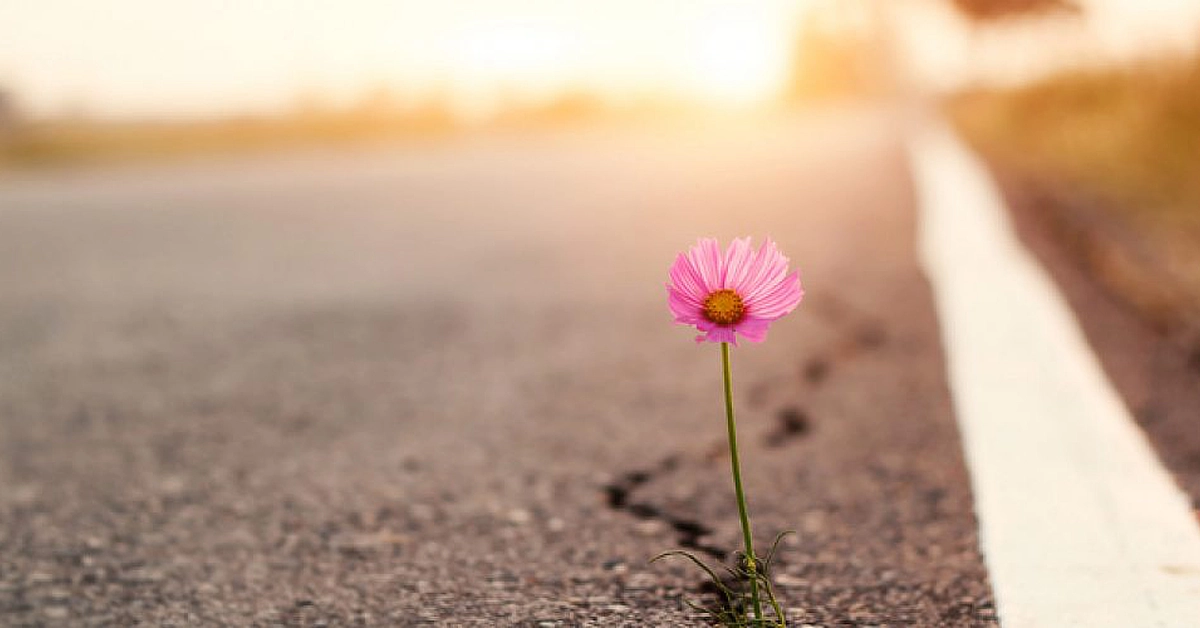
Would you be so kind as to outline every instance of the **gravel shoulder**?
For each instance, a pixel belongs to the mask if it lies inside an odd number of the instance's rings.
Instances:
[[[1102,229],[1090,221],[1086,198],[1066,196],[1040,181],[1002,169],[997,170],[1020,237],[1049,271],[1073,309],[1107,373],[1162,460],[1200,513],[1200,386],[1200,335],[1175,319],[1157,314],[1163,310],[1146,305],[1158,287],[1152,284],[1153,265],[1139,265],[1136,273],[1119,273],[1103,260],[1110,258],[1138,259],[1133,234],[1121,233],[1117,223],[1105,223]],[[1113,251],[1099,259],[1090,251]]]

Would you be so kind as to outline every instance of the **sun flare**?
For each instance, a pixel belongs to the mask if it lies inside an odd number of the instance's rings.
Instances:
[[[691,78],[694,89],[699,97],[714,104],[739,106],[762,102],[779,90],[785,79],[787,71],[786,45],[773,35],[778,31],[752,13],[724,12],[707,16],[698,32]]]
[[[0,3],[0,82],[16,85],[29,109],[48,114],[83,101],[91,113],[125,116],[280,110],[292,106],[297,96],[318,93],[323,101],[341,107],[384,85],[411,100],[444,98],[452,107],[484,116],[504,103],[535,104],[578,92],[618,104],[656,98],[690,100],[718,106],[741,106],[767,100],[785,83],[796,21],[806,5],[793,0],[700,0],[684,3],[631,0],[467,0],[451,3],[430,3],[417,0],[353,0],[281,12],[279,2],[243,3],[228,12],[213,12],[204,0],[164,3],[153,0],[115,0],[102,6],[85,0],[47,0],[41,3]],[[182,39],[163,29],[123,29],[128,24],[193,24]]]

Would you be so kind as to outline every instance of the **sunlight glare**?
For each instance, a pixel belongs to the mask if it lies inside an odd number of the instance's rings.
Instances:
[[[465,0],[453,3],[430,3],[417,0],[348,0],[335,4],[268,0],[230,5],[229,11],[213,11],[207,0],[115,0],[100,4],[86,0],[46,0],[34,3],[0,3],[0,83],[19,92],[23,103],[39,114],[53,114],[83,104],[90,114],[125,116],[203,115],[287,110],[300,95],[316,93],[333,106],[348,106],[367,93],[383,86],[410,100],[445,99],[454,107],[482,116],[504,104],[546,103],[563,94],[584,93],[613,102],[663,98],[699,101],[711,105],[739,107],[768,100],[786,81],[799,4],[794,0],[699,0],[683,3],[630,0]],[[186,32],[149,26],[154,24],[190,25]]]
[[[470,24],[460,35],[457,48],[459,52],[455,69],[458,77],[473,81],[489,81],[499,84],[514,82],[536,85],[560,79],[564,71],[564,54],[567,48],[565,34],[551,25],[528,20],[495,20]]]
[[[762,102],[774,95],[781,87],[787,72],[786,45],[773,35],[779,31],[763,21],[760,16],[747,12],[722,11],[708,15],[698,31],[697,52],[692,73],[692,81],[698,96],[714,104],[732,106],[744,106]]]

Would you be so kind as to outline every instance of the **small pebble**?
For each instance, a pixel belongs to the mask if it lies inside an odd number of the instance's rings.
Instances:
[[[646,573],[636,573],[629,577],[624,586],[626,589],[635,590],[642,590],[654,588],[657,583],[656,579],[652,574]]]
[[[54,581],[54,576],[51,574],[43,572],[34,572],[28,576],[26,580],[28,584],[35,585],[47,584]]]
[[[527,523],[532,519],[532,515],[525,509],[516,508],[509,511],[506,518],[511,523],[517,525],[523,525]]]
[[[635,526],[635,531],[639,534],[645,536],[653,536],[662,533],[666,528],[665,522],[655,519],[638,522]]]
[[[784,573],[779,575],[774,578],[775,582],[780,586],[787,588],[791,588],[802,587],[808,585],[808,581],[802,578]]]

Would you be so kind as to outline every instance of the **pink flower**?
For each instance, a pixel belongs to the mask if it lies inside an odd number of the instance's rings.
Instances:
[[[774,243],[768,239],[755,252],[751,247],[749,238],[735,239],[723,255],[716,239],[703,238],[686,253],[680,253],[669,271],[670,281],[667,285],[670,308],[677,323],[695,326],[702,334],[696,337],[696,342],[729,342],[736,345],[736,332],[754,343],[764,341],[770,323],[791,312],[801,301],[803,292],[797,272],[788,273],[788,258],[781,254]]]

